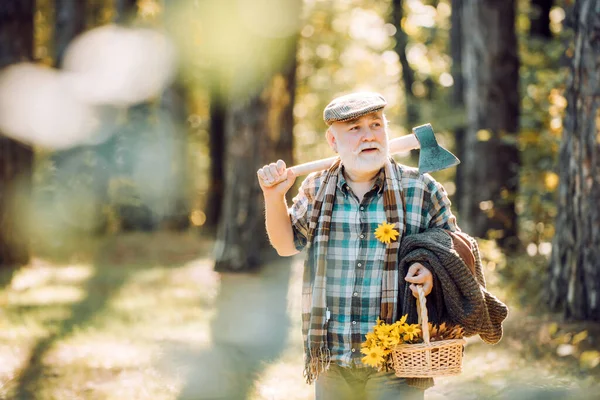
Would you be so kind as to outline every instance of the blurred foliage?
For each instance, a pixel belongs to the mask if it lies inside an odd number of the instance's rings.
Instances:
[[[394,34],[399,27],[390,23],[391,1],[371,2],[364,0],[304,0],[298,38],[297,56],[298,62],[295,107],[295,163],[333,155],[324,138],[323,107],[336,95],[356,90],[380,91],[389,102],[386,113],[390,122],[390,137],[409,134],[411,127],[407,126],[400,63],[394,48]],[[533,278],[543,276],[551,248],[556,213],[555,194],[558,183],[557,156],[566,104],[564,94],[568,57],[564,51],[570,39],[568,30],[563,28],[567,0],[557,0],[551,12],[551,29],[555,37],[544,42],[529,36],[530,1],[519,0],[516,24],[519,38],[521,111],[519,143],[522,160],[520,193],[517,202],[521,239],[527,252],[503,264],[501,272],[519,293],[530,293],[532,298],[539,298],[542,280]],[[162,2],[155,0],[138,1],[138,23],[160,25],[162,20],[173,36],[179,51],[184,84],[188,93],[187,154],[192,172],[187,178],[192,225],[201,226],[206,217],[202,210],[206,197],[209,164],[208,149],[209,86],[213,80],[218,80],[225,94],[234,84],[238,89],[260,86],[260,74],[270,67],[260,63],[261,54],[281,50],[285,24],[289,11],[283,12],[280,22],[262,17],[250,24],[248,15],[233,16],[210,2],[199,8],[195,2],[180,2],[176,8],[165,10]],[[39,210],[46,208],[41,199],[51,198],[63,190],[90,200],[83,206],[77,206],[61,198],[72,219],[85,226],[99,228],[89,216],[99,209],[107,219],[100,226],[107,231],[119,230],[119,207],[160,209],[159,193],[170,189],[164,185],[148,189],[139,185],[158,174],[168,181],[169,174],[156,168],[150,169],[139,158],[141,146],[164,156],[164,146],[173,146],[160,140],[161,132],[169,132],[159,121],[160,107],[150,106],[149,120],[137,125],[115,124],[114,145],[117,155],[104,160],[101,152],[85,152],[80,157],[84,162],[68,180],[67,189],[52,182],[53,177],[65,175],[47,153],[39,152],[36,175]],[[449,54],[450,0],[405,0],[402,27],[408,36],[407,57],[415,75],[415,83],[411,89],[417,99],[421,123],[432,123],[442,145],[451,149],[454,145],[453,130],[465,123],[464,111],[451,103],[452,78],[450,71],[452,61]],[[36,16],[36,58],[46,64],[52,64],[53,3],[49,0],[39,0]],[[114,15],[114,3],[107,0],[89,0],[88,23],[90,27],[109,22]],[[452,197],[455,190],[454,169],[435,173],[435,178],[443,183]],[[98,165],[104,163],[111,172],[105,188],[98,184]],[[416,166],[416,156],[397,156],[400,162]],[[39,225],[48,224],[48,220],[38,219]],[[156,165],[169,164],[167,157]],[[240,57],[246,61],[240,69]],[[521,287],[524,281],[532,287]]]

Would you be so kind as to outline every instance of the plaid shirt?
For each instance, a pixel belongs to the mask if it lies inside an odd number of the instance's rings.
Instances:
[[[341,171],[338,178],[327,253],[327,305],[330,315],[327,330],[327,337],[331,354],[331,361],[343,366],[363,366],[361,360],[360,345],[365,339],[366,333],[370,332],[380,314],[382,279],[385,257],[386,245],[374,238],[374,231],[386,218],[383,203],[383,188],[384,174],[383,169],[376,178],[373,187],[360,202],[347,184]],[[416,170],[398,165],[401,174],[406,212],[405,235],[421,232],[432,226],[440,227],[453,231],[457,230],[455,219],[450,210],[450,202],[443,187],[428,175],[419,175]],[[294,233],[295,247],[301,251],[307,244],[308,220],[312,206],[312,200],[319,189],[321,181],[311,175],[303,183],[289,211]]]

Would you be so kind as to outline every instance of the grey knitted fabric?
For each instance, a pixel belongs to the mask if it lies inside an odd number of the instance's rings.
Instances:
[[[413,263],[420,263],[432,272],[434,279],[432,292],[427,296],[427,307],[430,322],[438,324],[444,322],[460,325],[464,330],[466,336],[479,335],[484,342],[491,344],[499,342],[503,334],[502,323],[508,314],[508,307],[486,290],[477,241],[470,237],[475,258],[475,277],[453,248],[452,238],[444,229],[434,228],[421,233],[404,237],[399,250],[399,297],[398,302],[400,306],[398,318],[407,313],[409,323],[417,323],[418,318],[415,298],[409,288],[410,284],[403,280],[409,268]],[[410,385],[425,388],[433,386],[433,380],[429,378],[414,378],[407,380]]]

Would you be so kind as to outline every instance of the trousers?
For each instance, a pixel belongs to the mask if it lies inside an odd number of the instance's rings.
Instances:
[[[315,400],[322,400],[424,400],[424,390],[406,385],[406,379],[402,378],[396,377],[393,371],[389,372],[377,372],[375,369],[366,367],[342,367],[332,363],[327,371],[320,374],[315,384]]]

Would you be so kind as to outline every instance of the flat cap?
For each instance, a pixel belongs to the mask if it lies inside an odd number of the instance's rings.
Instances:
[[[326,124],[330,125],[335,122],[341,122],[351,120],[382,109],[388,104],[381,94],[373,92],[357,92],[338,97],[331,101],[324,109],[323,117]]]

